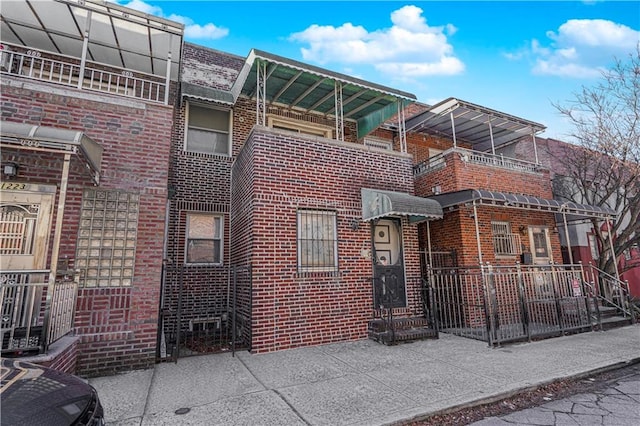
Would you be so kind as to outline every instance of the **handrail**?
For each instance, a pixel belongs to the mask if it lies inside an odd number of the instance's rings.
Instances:
[[[593,289],[597,298],[618,309],[622,313],[624,317],[629,317],[635,324],[635,316],[628,286],[628,282],[621,280],[589,263],[591,283],[589,284]],[[605,294],[601,294],[595,284],[597,282],[602,286]],[[585,283],[588,283],[588,281],[585,276]]]

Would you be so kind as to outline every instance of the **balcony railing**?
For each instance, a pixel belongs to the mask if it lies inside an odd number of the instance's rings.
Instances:
[[[537,173],[544,169],[541,165],[513,158],[504,157],[503,155],[497,155],[456,147],[446,151],[429,159],[415,165],[413,169],[414,176],[421,175],[436,170],[440,169],[446,166],[446,158],[450,155],[455,154],[459,155],[461,160],[466,163],[499,168],[522,172]]]
[[[47,346],[67,334],[71,331],[77,291],[77,284],[73,281],[67,281],[57,282],[53,287],[48,284],[49,270],[30,270],[28,271],[0,271],[0,278],[1,285],[0,292],[2,353],[40,353],[45,351]],[[46,299],[51,295],[50,301]]]
[[[22,52],[11,46],[4,44],[1,52],[0,67],[2,73],[20,76],[35,80],[58,84],[82,89],[107,93],[154,102],[164,103],[167,89],[165,81],[156,77],[126,70],[109,68],[95,64],[89,64],[82,70],[79,59],[62,56],[54,56],[35,50],[29,50]]]

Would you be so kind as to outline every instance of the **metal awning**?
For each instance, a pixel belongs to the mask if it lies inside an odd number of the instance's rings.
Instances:
[[[399,192],[361,188],[362,206],[362,212],[363,220],[367,221],[387,217],[407,216],[410,223],[416,223],[428,220],[443,219],[443,211],[439,203],[433,200]]]
[[[454,98],[449,98],[431,107],[426,111],[408,119],[406,123],[407,132],[411,131],[432,133],[445,136],[454,140],[462,141],[470,144],[473,150],[489,152],[494,147],[510,143],[525,137],[530,137],[545,130],[544,125]]]
[[[150,15],[112,3],[100,0],[17,0],[3,3],[1,12],[2,18],[0,30],[3,42],[54,53],[80,59],[84,57],[83,52],[86,48],[86,57],[89,61],[163,77],[167,77],[167,64],[170,64],[170,79],[178,80],[178,75],[184,26],[179,23]],[[84,34],[88,34],[86,46]]]
[[[101,145],[82,132],[45,126],[38,126],[22,123],[9,122],[2,120],[0,124],[0,146],[8,148],[15,148],[27,150],[79,155],[86,163],[91,172],[96,185],[99,181],[103,149]]]
[[[568,221],[581,220],[588,217],[602,218],[616,218],[617,214],[614,210],[606,207],[595,206],[578,204],[573,202],[546,199],[524,195],[482,190],[463,190],[455,192],[446,193],[429,197],[429,199],[437,201],[443,209],[469,203],[474,203],[477,205],[484,205],[518,209],[541,211],[567,215]]]
[[[215,102],[230,105],[234,105],[234,99],[233,94],[229,91],[206,87],[191,83],[181,82],[181,92],[182,96],[187,98],[192,99],[210,102]]]
[[[336,116],[335,90],[338,83],[341,88],[341,103],[344,119],[356,120],[358,124],[358,137],[362,137],[390,118],[398,113],[398,102],[403,108],[416,100],[415,95],[383,86],[272,54],[253,49],[247,57],[245,64],[231,90],[236,100],[240,94],[253,98],[260,95],[258,84],[258,67],[266,63],[266,77],[263,90],[267,103],[279,103],[304,112],[314,112],[329,116]]]

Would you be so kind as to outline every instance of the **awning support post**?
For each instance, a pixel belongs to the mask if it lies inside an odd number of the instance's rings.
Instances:
[[[49,276],[45,305],[45,309],[43,325],[44,333],[44,349],[47,350],[49,344],[51,307],[55,290],[57,272],[59,256],[61,237],[69,176],[71,154],[67,152],[64,156],[62,175],[60,183],[60,190],[58,198],[58,205],[54,229]]]
[[[405,115],[405,111],[403,107],[403,103],[401,99],[398,99],[398,128],[400,143],[400,148],[402,153],[406,153],[407,151],[406,126]]]
[[[429,268],[433,267],[432,252],[431,242],[430,229],[430,221],[426,221],[427,231],[428,254]]]
[[[495,151],[494,138],[492,128],[492,124],[491,122],[492,118],[490,115],[488,123],[489,127],[490,137],[491,142],[492,154],[495,155]]]
[[[611,218],[607,216],[606,220],[608,232],[608,236],[610,247],[612,257],[612,261],[614,266],[615,276],[617,280],[620,280],[620,277],[617,263],[617,259],[615,253],[613,242],[612,233],[613,235],[613,227],[611,223]]]
[[[172,57],[171,47],[173,42],[173,34],[170,34],[169,41],[169,49],[167,55],[167,62],[165,82],[164,105],[168,105],[169,100],[170,84],[171,73]]]
[[[574,261],[573,260],[572,249],[569,236],[568,225],[566,217],[566,212],[563,211],[562,215],[563,215],[564,228],[565,232],[565,238],[566,240],[569,259],[570,264],[573,265]],[[564,207],[563,205],[563,209],[564,211]]]
[[[536,138],[535,133],[535,129],[531,128],[532,132],[533,148],[534,146],[535,162],[536,164],[540,164],[539,161],[537,146]]]
[[[477,243],[478,255],[480,265],[484,264],[483,263],[483,259],[482,255],[480,238],[478,217],[477,208],[475,201],[473,203],[473,214],[475,226],[475,230]]]
[[[335,136],[336,140],[340,141],[344,141],[344,119],[343,102],[343,98],[342,83],[336,79],[335,84],[335,120],[336,132]]]
[[[256,100],[256,124],[262,126],[266,126],[266,61],[256,60],[256,75],[257,83]]]
[[[88,44],[91,25],[92,17],[92,11],[87,9],[87,15],[86,24],[83,36],[83,43],[81,55],[80,70],[79,69],[78,83],[77,88],[81,90],[84,82],[84,75],[86,64],[86,58],[88,50]]]
[[[453,143],[453,147],[456,148],[457,148],[457,141],[456,136],[455,123],[453,111],[451,111],[450,114],[450,118],[452,127]]]

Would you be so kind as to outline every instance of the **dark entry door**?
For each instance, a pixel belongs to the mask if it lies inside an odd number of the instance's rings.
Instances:
[[[373,284],[374,298],[374,308],[406,307],[406,295],[404,271],[401,230],[401,223],[396,220],[386,219],[380,220],[374,224],[373,232],[374,276]]]

